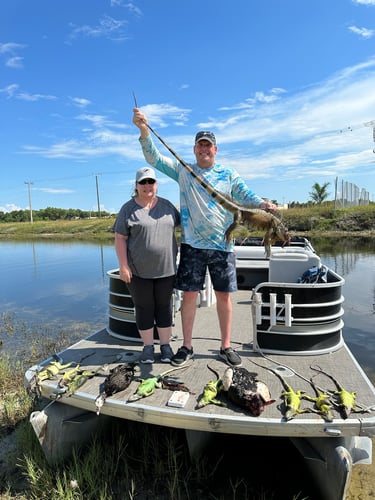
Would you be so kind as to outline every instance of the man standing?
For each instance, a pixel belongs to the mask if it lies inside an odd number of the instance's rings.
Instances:
[[[162,155],[153,142],[146,117],[138,108],[134,108],[133,123],[140,129],[140,142],[145,159],[150,165],[178,182],[180,189],[181,236],[180,259],[176,282],[176,288],[183,291],[183,301],[181,309],[181,315],[183,335],[183,344],[172,358],[172,365],[181,366],[193,357],[192,339],[196,308],[197,295],[203,286],[208,267],[217,302],[217,312],[221,336],[221,344],[219,356],[230,366],[241,366],[241,357],[230,346],[232,323],[232,305],[230,293],[237,290],[235,259],[232,243],[228,244],[224,234],[233,221],[233,215],[224,208],[199,184],[179,161]],[[233,168],[216,163],[215,157],[218,150],[215,135],[207,130],[196,133],[194,148],[196,162],[190,166],[194,172],[221,193],[228,196],[239,204],[274,210],[276,206],[264,200],[249,189],[244,181]]]

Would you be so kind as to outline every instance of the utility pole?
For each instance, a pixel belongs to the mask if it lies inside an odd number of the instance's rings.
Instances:
[[[335,181],[335,190],[334,207],[334,216],[336,216],[337,201],[338,179],[336,176]]]
[[[101,216],[100,206],[99,191],[98,176],[101,175],[100,172],[99,174],[95,174],[96,182],[96,189],[97,199],[98,215],[99,219]]]
[[[33,214],[32,209],[31,192],[30,185],[31,185],[34,183],[30,181],[24,181],[25,184],[27,184],[28,188],[29,207],[30,213],[30,222],[33,223]]]

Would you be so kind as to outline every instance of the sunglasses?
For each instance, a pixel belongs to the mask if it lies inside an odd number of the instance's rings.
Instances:
[[[154,179],[144,179],[138,182],[138,183],[142,185],[148,184],[152,185],[157,181]]]

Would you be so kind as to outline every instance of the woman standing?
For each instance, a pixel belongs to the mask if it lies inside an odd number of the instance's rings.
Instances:
[[[171,300],[173,291],[176,269],[177,245],[175,234],[175,229],[180,223],[180,214],[173,204],[166,199],[157,196],[157,181],[154,170],[149,167],[144,167],[136,172],[135,192],[131,199],[123,205],[117,217],[114,228],[115,232],[115,248],[119,263],[119,271],[120,277],[127,285],[135,307],[136,324],[144,345],[140,360],[143,363],[154,363],[154,325],[156,325],[160,342],[161,362],[169,363],[173,355],[170,345],[170,341],[172,334],[172,309]]]

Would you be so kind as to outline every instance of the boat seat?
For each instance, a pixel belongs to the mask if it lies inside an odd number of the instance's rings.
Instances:
[[[305,271],[313,267],[321,267],[321,262],[319,256],[315,254],[296,251],[298,252],[275,252],[271,255],[269,265],[269,282],[296,283]]]

